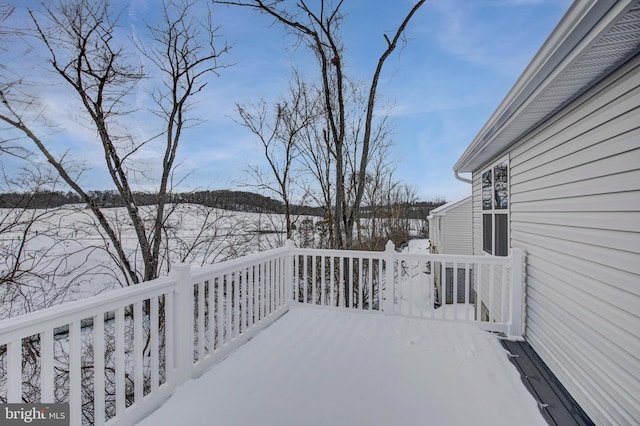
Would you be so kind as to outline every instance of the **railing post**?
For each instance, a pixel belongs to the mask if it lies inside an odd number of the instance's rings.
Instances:
[[[385,252],[384,256],[386,269],[385,274],[385,304],[384,309],[385,315],[394,315],[395,301],[395,280],[394,276],[395,256],[395,247],[393,242],[389,240],[385,247]]]
[[[523,299],[523,293],[524,281],[523,277],[524,255],[523,251],[518,248],[512,248],[511,259],[511,281],[512,285],[511,292],[511,316],[510,333],[511,337],[522,337],[523,333],[523,313],[525,306]]]
[[[174,308],[173,317],[174,336],[173,349],[175,364],[175,375],[176,385],[180,385],[190,379],[192,374],[193,356],[193,332],[194,334],[193,289],[191,283],[190,264],[174,264],[172,268],[171,274],[177,281],[174,291]]]
[[[293,253],[295,246],[292,240],[288,239],[285,243],[285,247],[287,248],[287,252],[285,260],[285,297],[286,305],[290,306],[294,300],[293,284],[294,278],[293,257]]]

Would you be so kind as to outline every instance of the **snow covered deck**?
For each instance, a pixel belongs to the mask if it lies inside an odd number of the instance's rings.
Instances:
[[[403,424],[464,425],[477,424],[506,425],[546,425],[534,399],[528,392],[495,335],[468,324],[317,307],[297,306],[201,376],[176,388],[173,395],[158,409],[139,424],[153,426],[184,424],[193,425],[380,425]]]
[[[542,423],[535,406],[491,331],[517,338],[522,330],[522,274],[524,258],[515,248],[510,257],[470,256],[397,252],[391,242],[383,252],[300,249],[289,243],[284,247],[201,268],[174,264],[171,276],[53,307],[0,322],[0,373],[0,399],[9,402],[68,402],[71,424],[133,425],[155,410],[145,424],[197,424],[198,416],[202,424],[267,424],[501,424]],[[25,343],[35,351],[23,351]]]

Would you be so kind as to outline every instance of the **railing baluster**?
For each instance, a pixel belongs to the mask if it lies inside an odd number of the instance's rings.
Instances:
[[[446,314],[447,294],[447,287],[446,266],[446,262],[439,262],[440,273],[441,291],[440,297],[441,307],[440,306],[441,312],[441,318],[446,320],[447,316]]]
[[[453,295],[452,299],[454,304],[454,306],[453,310],[454,320],[458,320],[458,267],[458,263],[454,261],[453,266],[453,272],[452,270],[453,276]]]
[[[346,307],[345,293],[344,289],[346,282],[344,279],[344,259],[341,255],[339,258],[338,256],[339,264],[338,290],[339,292],[339,307]]]
[[[250,325],[254,325],[256,323],[256,319],[255,314],[256,316],[257,310],[255,304],[257,299],[256,295],[255,274],[255,266],[251,266],[249,269],[250,279],[249,277],[251,298],[249,305],[249,311]]]
[[[287,304],[291,296],[287,290],[287,278],[288,280],[287,273],[288,275],[287,266],[289,261],[285,256],[279,260],[279,264],[280,290],[280,306],[283,306]]]
[[[81,368],[81,325],[79,320],[69,324],[69,333],[68,337],[69,341],[69,395],[70,425],[81,425],[82,409],[82,396],[81,387],[82,383]]]
[[[266,275],[266,266],[263,261],[260,265],[260,281],[259,279],[261,298],[260,302],[260,306],[261,314],[260,319],[264,319],[267,315],[266,314],[266,307],[267,289],[266,284],[267,280]]]
[[[380,258],[377,261],[377,272],[378,276],[377,281],[377,298],[378,310],[382,311],[383,309],[382,293],[383,271],[383,262]]]
[[[164,295],[164,306],[165,316],[164,320],[165,334],[165,346],[164,350],[165,360],[165,373],[167,378],[166,381],[172,385],[175,383],[175,373],[174,373],[176,365],[173,348],[171,346],[174,341],[175,343],[175,332],[174,328],[175,318],[175,311],[174,307],[175,303],[173,291]]]
[[[208,307],[208,311],[206,319],[208,325],[206,331],[206,338],[208,342],[208,349],[207,354],[210,355],[214,351],[215,343],[215,278],[210,278],[206,281],[207,289],[207,295],[206,293]]]
[[[283,271],[284,269],[283,265],[284,259],[276,259],[276,277],[277,295],[277,299],[276,308],[278,309],[284,305],[285,303],[283,299],[284,293],[284,284],[283,275],[284,277]]]
[[[248,304],[248,298],[249,300],[248,291],[248,268],[243,268],[240,275],[241,295],[241,322],[240,333],[245,332],[247,328]]]
[[[269,307],[268,314],[271,314],[274,310],[274,275],[273,260],[267,262],[268,270],[268,284],[269,294],[268,292],[269,300]]]
[[[268,317],[272,313],[273,309],[273,278],[272,265],[272,261],[265,262],[266,272],[265,276],[266,278],[267,302],[266,312]]]
[[[119,307],[115,312],[115,355],[116,393],[115,397],[116,401],[116,416],[119,416],[123,415],[125,408],[125,346],[125,311],[124,307]]]
[[[268,317],[269,313],[270,294],[269,287],[270,283],[269,276],[269,266],[268,262],[264,262],[262,270],[262,286],[264,303],[263,304],[263,318]]]
[[[465,273],[464,277],[465,293],[465,298],[464,302],[465,306],[465,320],[469,322],[469,312],[470,294],[471,290],[469,268],[469,263],[465,262]]]
[[[233,284],[231,278],[231,274],[229,273],[224,275],[225,281],[225,308],[226,312],[225,323],[225,343],[230,342],[233,336],[232,329],[232,313],[233,305],[232,300]]]
[[[313,255],[311,257],[312,262],[311,265],[312,272],[311,270],[312,294],[312,304],[317,304],[317,280],[316,261],[317,257]]]
[[[287,305],[290,300],[291,296],[288,290],[288,274],[291,272],[287,270],[290,261],[288,258],[284,257],[279,260],[280,268],[280,292],[281,306]]]
[[[294,270],[293,272],[294,280],[293,278],[294,296],[294,302],[297,303],[300,301],[299,296],[299,286],[300,280],[299,271],[300,273],[299,266],[299,260],[300,256],[296,253],[293,257],[293,266]]]
[[[260,265],[254,265],[252,268],[252,277],[253,299],[252,307],[253,311],[253,324],[260,322],[260,305],[261,301],[260,284]]]
[[[364,282],[363,277],[363,259],[364,258],[361,257],[357,258],[358,264],[358,308],[362,310],[363,308],[364,310],[363,295],[363,286]]]
[[[95,425],[103,425],[105,422],[105,364],[104,366],[105,356],[104,323],[104,312],[93,316],[93,330],[94,384],[94,419]]]
[[[350,308],[354,308],[354,259],[353,257],[349,257],[348,264],[349,286],[349,294],[348,296],[349,300]]]
[[[153,296],[150,301],[150,326],[149,330],[150,336],[150,382],[151,380],[150,388],[152,393],[158,390],[159,384],[159,319],[158,298],[157,296]],[[213,345],[213,339],[211,341]]]
[[[321,257],[321,278],[320,282],[321,286],[321,305],[326,305],[326,282],[325,278],[326,274],[325,260],[325,256],[323,254]]]
[[[274,301],[273,303],[274,307],[274,311],[278,309],[280,305],[280,289],[279,266],[279,259],[275,259],[273,262],[273,272],[274,282],[273,286],[274,290]]]
[[[495,276],[495,264],[491,264],[490,267],[489,293],[489,307],[488,305],[489,313],[489,321],[490,323],[494,321],[494,298]]]
[[[139,301],[134,304],[134,313],[133,317],[134,333],[133,358],[134,356],[134,399],[137,404],[141,403],[143,396],[144,387],[143,366],[144,351],[143,336],[143,311],[142,306],[143,302]]]
[[[40,357],[41,367],[41,403],[55,403],[54,394],[54,344],[53,329],[48,329],[41,333],[40,337],[41,353]]]
[[[335,256],[330,256],[329,259],[329,282],[330,290],[329,288],[330,302],[330,306],[335,307],[336,305],[336,300],[335,277]]]
[[[425,263],[425,268],[429,267],[428,271],[429,273],[427,279],[427,287],[428,285],[427,293],[429,296],[427,301],[428,303],[427,310],[428,316],[431,320],[435,314],[435,300],[436,296],[435,281],[435,262],[430,260],[431,264]]]
[[[216,335],[217,333],[216,349],[220,349],[224,343],[224,302],[223,298],[224,294],[224,276],[220,275],[215,279],[216,285],[217,310],[216,311]]]
[[[236,271],[231,274],[231,280],[232,280],[234,300],[233,307],[234,311],[233,326],[234,333],[233,336],[236,337],[240,334],[240,296],[241,286],[239,273],[240,272]]]
[[[7,343],[7,403],[22,403],[22,339]]]
[[[482,320],[482,295],[483,281],[482,277],[483,273],[484,265],[478,264],[477,290],[476,293],[476,321],[481,322]]]
[[[507,265],[502,264],[502,268],[501,293],[501,302],[500,323],[506,323],[507,314],[507,302],[508,300],[506,290],[507,285],[506,281],[508,276],[507,273]]]
[[[205,320],[205,282],[204,280],[197,283],[196,286],[198,292],[197,305],[197,342],[198,340],[197,349],[197,360],[200,361],[204,357],[205,337],[205,332],[204,328]]]
[[[423,270],[422,265],[423,267],[422,261],[417,261],[416,270],[416,274],[417,278],[419,303],[418,310],[418,316],[424,319],[425,315],[425,310],[428,303],[424,303],[428,300],[426,289],[423,280]]]
[[[302,287],[303,295],[303,303],[306,304],[308,299],[308,289],[307,285],[308,281],[308,256],[304,254],[303,259],[304,263],[303,264],[303,289]]]
[[[263,263],[263,283],[262,287],[264,292],[264,307],[263,318],[268,317],[270,313],[271,299],[271,288],[270,269],[270,265],[268,261]]]
[[[271,312],[275,312],[278,307],[278,261],[275,259],[270,262],[271,266],[271,270],[272,284],[271,286],[272,290],[272,301],[271,305],[272,307]]]
[[[259,273],[259,265],[254,265],[252,269],[252,284],[254,292],[253,303],[253,313],[254,321],[253,319],[254,324],[260,321],[260,296]]]
[[[369,310],[373,310],[373,260],[370,256],[368,259],[368,281],[367,285],[368,293],[368,308]]]

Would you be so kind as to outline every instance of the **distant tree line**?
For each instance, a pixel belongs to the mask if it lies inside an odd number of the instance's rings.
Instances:
[[[285,212],[283,202],[260,194],[246,191],[222,190],[208,190],[183,193],[171,194],[169,198],[171,203],[189,203],[227,210],[257,213],[268,213],[281,214]],[[16,208],[37,209],[52,208],[75,204],[80,204],[84,202],[76,193],[72,192],[41,190],[28,195],[16,192],[6,193],[0,193],[0,208]],[[443,200],[435,199],[431,201],[418,201],[395,206],[403,209],[405,219],[425,219],[431,210],[443,204]],[[117,190],[95,190],[88,192],[97,205],[104,208],[117,207],[125,207],[125,202]],[[323,216],[324,208],[294,204],[291,208],[294,215],[315,216]],[[158,194],[146,192],[135,192],[133,195],[138,205],[153,205],[157,203]],[[362,206],[361,218],[367,218],[373,215],[374,210],[379,211],[382,207]],[[394,206],[384,206],[385,210]]]
[[[200,204],[205,206],[231,210],[261,213],[282,213],[282,202],[273,199],[259,194],[243,191],[221,190],[213,191],[200,191],[171,194],[167,197],[170,203],[185,203]],[[44,190],[31,194],[28,198],[22,193],[0,193],[0,208],[47,208],[60,207],[65,205],[85,203],[75,192],[51,191]],[[119,192],[115,190],[94,190],[87,193],[98,206],[106,208],[115,207],[126,207],[125,201]],[[158,204],[158,194],[149,192],[134,192],[133,196],[137,205],[148,206]]]

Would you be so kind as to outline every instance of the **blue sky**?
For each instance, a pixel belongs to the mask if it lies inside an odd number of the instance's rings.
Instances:
[[[570,0],[440,0],[428,2],[420,9],[407,29],[408,44],[388,58],[379,85],[380,100],[393,105],[393,158],[397,160],[396,176],[416,189],[419,198],[424,201],[437,197],[452,200],[470,193],[470,186],[455,179],[451,168],[506,94],[570,5]],[[236,188],[247,179],[246,169],[262,162],[257,142],[249,132],[235,122],[235,103],[255,102],[261,98],[275,100],[286,90],[292,65],[304,69],[314,69],[311,54],[302,48],[291,49],[292,39],[269,19],[251,10],[216,5],[212,7],[215,21],[220,25],[219,36],[233,46],[225,62],[235,64],[210,80],[206,92],[199,98],[195,115],[206,121],[184,134],[179,158],[181,171],[188,174],[182,189],[207,189]],[[411,1],[345,0],[342,11],[347,15],[343,24],[345,49],[342,61],[351,78],[369,81],[379,56],[385,48],[383,33],[392,34],[412,5]],[[93,132],[87,128],[75,125],[68,107],[68,90],[53,87],[47,94],[47,111],[50,118],[59,123],[59,131],[48,133],[62,150],[67,149],[88,168],[83,175],[85,187],[104,188],[104,172],[99,169],[100,159]],[[122,31],[139,32],[144,20],[152,19],[157,10],[156,0],[135,0],[112,3],[125,8]],[[19,9],[13,19],[18,22],[25,16]],[[155,152],[146,152],[151,166]],[[11,56],[10,64],[20,59]],[[143,130],[146,123],[136,123]],[[19,8],[26,2],[16,2]]]

